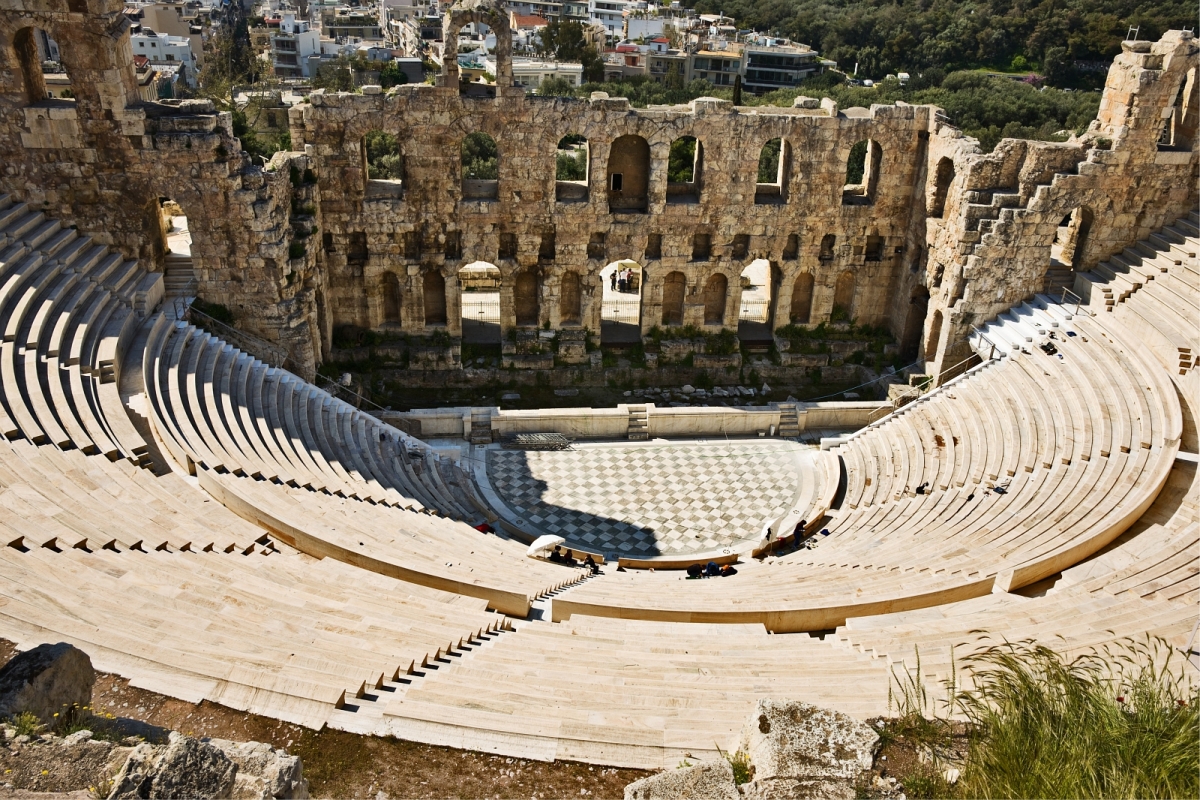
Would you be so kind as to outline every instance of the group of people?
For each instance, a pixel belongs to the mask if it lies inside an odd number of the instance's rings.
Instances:
[[[635,273],[630,267],[623,270],[614,269],[610,276],[610,286],[612,290],[624,293],[634,292],[636,290],[634,285]]]
[[[551,562],[564,564],[572,566],[577,566],[575,558],[572,550],[567,548],[564,553],[561,547],[556,545],[548,557]],[[582,566],[587,567],[593,575],[600,573],[599,566],[591,554],[586,554],[582,562]]]
[[[737,574],[737,571],[732,564],[727,564],[719,566],[711,560],[707,565],[693,564],[687,567],[687,579],[697,579],[711,577],[725,577]]]

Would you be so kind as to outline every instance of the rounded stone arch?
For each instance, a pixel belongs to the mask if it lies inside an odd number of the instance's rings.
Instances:
[[[1050,269],[1066,269],[1080,271],[1086,268],[1087,258],[1087,251],[1096,219],[1096,213],[1089,204],[1081,204],[1053,213],[1059,219],[1050,247]]]
[[[729,278],[722,272],[717,271],[711,274],[705,281],[702,295],[704,310],[704,325],[724,325],[725,321],[728,296]]]
[[[166,260],[170,249],[168,240],[172,233],[172,217],[184,216],[190,241],[189,254],[195,267],[211,245],[212,236],[207,219],[203,212],[206,208],[205,199],[185,182],[177,181],[170,185],[146,186],[142,182],[125,186],[128,208],[141,208],[138,221],[137,257],[143,266],[150,271],[166,271]]]
[[[21,96],[25,103],[31,105],[45,100],[47,95],[44,77],[41,68],[36,37],[43,28],[31,25],[16,30],[9,41],[0,38],[0,46],[4,52],[4,60],[11,60],[13,68],[8,71],[15,78],[15,85],[3,88],[15,96]]]
[[[831,312],[831,321],[848,321],[854,318],[854,303],[856,288],[856,276],[852,270],[844,270],[837,276]]]
[[[636,133],[627,133],[613,139],[609,145],[606,163],[606,188],[610,213],[630,212],[643,213],[648,211],[651,161],[651,146],[646,137]]]
[[[930,293],[926,287],[918,285],[912,290],[900,344],[900,354],[907,361],[913,360],[918,356],[921,337],[924,331],[930,298]]]
[[[667,273],[663,278],[662,287],[661,316],[661,322],[663,326],[679,326],[683,324],[685,298],[687,286],[687,276],[681,271],[676,270]]]
[[[533,267],[519,270],[513,274],[512,282],[513,288],[513,299],[514,321],[517,326],[537,326],[540,322],[540,297],[542,281],[542,276],[537,268]]]
[[[401,276],[395,272],[389,270],[380,274],[380,322],[384,325],[400,325],[402,321],[403,282]]]
[[[812,272],[801,272],[796,276],[793,284],[790,308],[790,322],[794,324],[810,324],[812,310],[815,278]]]
[[[446,276],[438,268],[432,268],[423,272],[421,278],[422,306],[425,326],[443,326],[448,324],[447,310]]]
[[[947,202],[952,184],[956,176],[954,162],[950,157],[946,156],[938,160],[935,170],[932,190],[927,203],[927,215],[931,218],[944,218],[947,211]]]
[[[509,21],[509,13],[500,0],[460,0],[445,11],[443,19],[443,66],[439,84],[444,87],[457,87],[460,79],[457,57],[458,34],[462,27],[472,22],[486,25],[494,32],[496,40],[495,54],[497,66],[495,81],[496,87],[509,87],[513,86],[512,56],[511,52],[512,40]]]
[[[566,269],[558,276],[559,290],[559,317],[561,325],[580,325],[583,320],[583,287],[584,279],[578,270]]]

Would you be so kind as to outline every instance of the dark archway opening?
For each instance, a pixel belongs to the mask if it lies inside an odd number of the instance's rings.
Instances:
[[[626,135],[615,140],[610,147],[606,178],[609,209],[610,213],[645,213],[648,209],[648,194],[650,163],[650,150],[648,142],[640,136]]]

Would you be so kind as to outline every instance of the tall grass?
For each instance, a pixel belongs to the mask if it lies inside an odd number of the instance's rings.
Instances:
[[[1049,648],[1029,642],[997,644],[962,660],[971,671],[973,687],[956,693],[957,708],[971,722],[972,736],[962,783],[956,788],[958,796],[996,798],[1200,798],[1200,696],[1191,682],[1182,677],[1183,666],[1165,641],[1148,639],[1144,642],[1127,642],[1068,661]]]

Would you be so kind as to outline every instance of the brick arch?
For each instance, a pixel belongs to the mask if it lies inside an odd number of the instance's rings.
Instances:
[[[448,9],[443,19],[443,64],[440,85],[444,87],[457,87],[459,82],[457,38],[462,27],[473,22],[487,25],[496,36],[495,53],[497,64],[496,87],[511,87],[513,83],[509,13],[499,0],[461,0]]]

